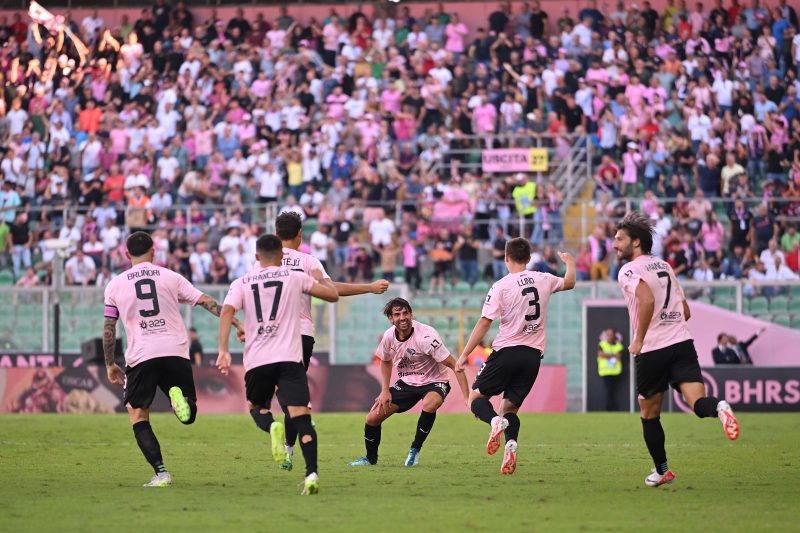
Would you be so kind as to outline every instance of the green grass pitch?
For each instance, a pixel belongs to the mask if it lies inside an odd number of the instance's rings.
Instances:
[[[195,531],[411,531],[418,533],[433,531],[676,531],[797,531],[800,491],[797,478],[800,465],[800,417],[796,414],[741,414],[742,435],[738,442],[727,442],[717,420],[699,420],[687,414],[663,415],[670,465],[677,475],[676,484],[652,490],[642,484],[652,465],[642,440],[639,418],[633,414],[523,414],[517,473],[510,477],[498,475],[502,452],[490,458],[484,450],[488,427],[466,414],[439,415],[416,468],[402,467],[415,428],[416,414],[398,415],[385,422],[379,466],[354,470],[345,463],[363,455],[363,415],[315,414],[320,445],[321,494],[312,498],[299,496],[304,464],[298,449],[294,472],[281,472],[270,458],[266,434],[258,430],[247,415],[200,415],[193,426],[183,427],[170,415],[153,416],[153,425],[175,485],[160,490],[140,487],[153,474],[136,445],[126,416],[0,415],[0,531],[162,532]]]

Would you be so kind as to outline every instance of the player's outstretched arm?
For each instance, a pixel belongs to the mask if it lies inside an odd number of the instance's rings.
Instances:
[[[215,299],[209,295],[203,294],[198,300],[196,304],[207,310],[208,312],[217,317],[221,317],[221,311],[223,306]],[[243,342],[245,333],[244,327],[239,320],[232,316],[232,324],[237,330],[237,338]]]
[[[564,277],[564,283],[563,290],[570,290],[574,288],[576,283],[576,274],[575,261],[572,255],[567,252],[558,252],[558,255],[562,262],[564,262],[566,266],[566,271]]]
[[[441,363],[446,366],[452,370],[458,383],[460,389],[463,397],[467,405],[469,405],[469,387],[465,373],[462,371],[456,371],[456,360],[452,355],[445,360]]]
[[[389,282],[385,280],[380,280],[370,283],[345,283],[335,282],[334,285],[340,296],[352,296],[366,294],[381,294],[385,293],[389,286]]]
[[[636,290],[636,298],[638,303],[637,328],[634,338],[629,348],[629,352],[637,357],[641,352],[644,340],[655,310],[655,301],[652,291],[644,281],[640,280]]]
[[[116,340],[116,329],[117,319],[106,317],[104,323],[102,342],[107,375],[110,382],[119,385],[124,385],[124,373],[120,367],[114,362],[114,355]]]
[[[219,351],[216,363],[217,367],[223,375],[227,375],[231,364],[231,356],[229,350],[229,336],[234,318],[235,310],[233,306],[227,305],[223,305],[219,317],[219,337],[218,341]]]
[[[485,337],[489,330],[493,321],[485,317],[481,317],[477,322],[457,362],[455,369],[458,372],[463,372],[468,359],[469,354],[474,350]]]
[[[315,269],[310,272],[310,274],[317,282],[311,288],[309,292],[312,296],[319,298],[332,303],[337,302],[339,298],[339,294],[335,285],[335,284],[328,279],[323,278],[321,270]]]

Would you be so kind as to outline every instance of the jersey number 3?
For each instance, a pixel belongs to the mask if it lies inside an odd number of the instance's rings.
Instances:
[[[534,297],[528,301],[529,306],[533,308],[533,314],[526,314],[524,318],[527,321],[532,321],[536,320],[540,318],[541,311],[541,307],[539,301],[539,294],[537,288],[534,286],[530,286],[522,289],[522,295],[525,296],[532,293]]]
[[[267,281],[269,282],[264,282],[263,287],[267,289],[275,286],[275,292],[269,317],[269,321],[274,321],[277,314],[282,293],[283,281]],[[258,283],[250,285],[254,296],[255,311],[258,323],[263,323],[263,316]]]
[[[159,314],[160,310],[155,282],[151,279],[141,279],[134,284],[137,299],[142,300],[150,300],[151,302],[152,308],[148,310],[140,310],[139,312],[140,316],[147,318],[155,316]]]

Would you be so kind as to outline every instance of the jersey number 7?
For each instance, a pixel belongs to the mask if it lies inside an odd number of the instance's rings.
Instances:
[[[663,309],[667,309],[669,305],[671,293],[671,277],[669,273],[661,271],[657,273],[658,278],[667,278],[667,285],[665,301],[663,305]]]
[[[282,293],[283,281],[267,281],[269,282],[264,282],[263,287],[267,289],[274,287],[276,288],[269,317],[269,321],[274,321],[276,317]],[[254,296],[255,310],[258,323],[263,323],[263,316],[258,284],[253,284],[250,286]]]

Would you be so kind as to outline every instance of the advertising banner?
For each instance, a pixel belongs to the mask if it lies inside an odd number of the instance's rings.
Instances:
[[[734,365],[703,368],[702,373],[708,395],[724,399],[729,402],[735,412],[800,412],[800,367],[758,367]],[[679,392],[673,390],[669,407],[671,411],[693,412],[686,404]]]
[[[531,172],[545,172],[549,169],[548,150],[545,148],[524,148],[520,149],[488,149],[482,151],[482,171],[490,173]]]
[[[0,412],[33,413],[101,413],[122,412],[126,410],[122,402],[122,388],[107,381],[105,366],[86,365],[77,367],[21,368],[0,368]],[[309,367],[308,377],[311,399],[315,412],[368,412],[380,392],[380,367],[375,365],[322,365]],[[225,377],[214,367],[197,367],[193,369],[200,413],[246,413],[244,378],[244,367],[236,365]],[[566,410],[566,366],[542,366],[533,390],[521,407],[521,412],[562,412]],[[439,412],[468,412],[455,379],[451,377],[451,391]],[[158,393],[150,410],[166,412],[171,408],[165,395]],[[468,380],[471,384],[480,367],[475,366],[466,369]],[[413,411],[420,411],[421,403]],[[272,406],[281,412],[276,403]]]

